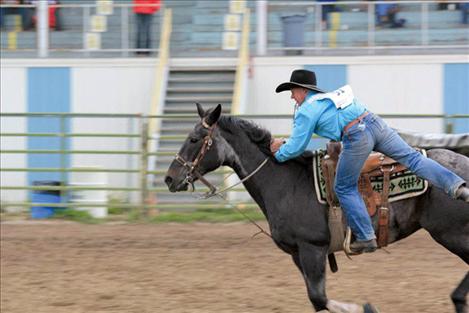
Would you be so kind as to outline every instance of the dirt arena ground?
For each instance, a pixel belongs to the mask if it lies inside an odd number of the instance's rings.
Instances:
[[[122,225],[86,225],[67,222],[27,222],[1,224],[1,312],[8,313],[104,312],[225,313],[232,312],[273,313],[299,313],[314,312],[307,298],[302,278],[287,255],[278,250],[266,236],[251,237],[257,230],[253,225],[241,223],[229,224],[208,224]],[[429,312],[454,312],[449,295],[468,269],[466,264],[435,243],[425,231],[420,231],[411,237],[388,248],[390,255],[383,251],[349,260],[342,253],[338,254],[339,272],[335,274],[328,272],[328,294],[331,299],[361,303],[371,301],[384,313]]]

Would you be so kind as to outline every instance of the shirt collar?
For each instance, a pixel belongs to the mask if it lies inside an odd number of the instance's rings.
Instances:
[[[308,101],[309,98],[317,94],[318,92],[311,90],[309,90],[304,100],[299,106],[303,105],[304,103]]]

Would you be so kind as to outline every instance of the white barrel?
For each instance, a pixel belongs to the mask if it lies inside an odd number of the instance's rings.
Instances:
[[[81,203],[85,204],[92,203],[103,204],[101,207],[100,205],[92,206],[76,207],[76,210],[87,211],[92,217],[99,218],[103,218],[107,216],[108,212],[107,208],[108,194],[107,190],[72,190],[70,194],[70,201],[74,203]],[[103,172],[72,172],[71,182],[69,184],[70,186],[85,187],[108,187],[108,180],[107,173]],[[100,168],[93,167],[94,171]],[[90,170],[90,166],[85,168]],[[79,169],[86,169],[80,167]]]

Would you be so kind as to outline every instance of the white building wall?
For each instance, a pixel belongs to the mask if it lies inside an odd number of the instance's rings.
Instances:
[[[278,84],[289,80],[292,70],[312,64],[321,65],[346,65],[347,83],[351,85],[357,97],[373,112],[379,114],[444,114],[443,91],[443,64],[448,63],[467,63],[467,56],[449,56],[412,56],[322,57],[302,57],[288,58],[284,57],[262,58],[253,59],[252,68],[253,76],[250,81],[250,91],[246,114],[291,114],[293,110],[293,103],[288,92],[276,94],[275,89]],[[385,119],[393,127],[416,131],[433,132],[440,132],[444,131],[442,119]],[[274,133],[283,134],[288,131],[291,121],[283,119],[278,121],[262,123]],[[321,78],[317,77],[321,88]]]
[[[397,113],[401,114],[412,113],[443,114],[443,63],[467,63],[467,56],[367,56],[363,57],[284,57],[252,59],[248,98],[245,114],[293,114],[293,103],[288,92],[278,94],[274,92],[278,84],[289,80],[291,72],[295,69],[314,64],[345,65],[347,73],[347,82],[352,85],[357,96],[369,109],[378,114]],[[155,59],[94,59],[72,60],[46,59],[20,60],[4,59],[1,65],[1,112],[27,112],[27,68],[36,66],[49,67],[58,66],[71,68],[71,109],[73,113],[140,113],[145,114],[149,112],[155,77]],[[136,133],[140,131],[138,123],[116,118],[77,118],[71,125],[71,132]],[[78,154],[71,156],[71,165],[75,167],[99,166],[109,168],[126,168],[138,166],[139,156]],[[77,150],[116,150],[139,149],[139,139],[106,139],[77,137],[72,139],[71,148]],[[442,121],[437,119],[421,120],[393,120],[387,120],[391,126],[417,131],[442,132]],[[1,132],[27,132],[27,126],[25,118],[1,118]],[[275,121],[255,120],[276,134],[289,134],[291,130],[291,118]],[[21,154],[1,154],[1,168],[27,167],[26,156]],[[13,186],[26,184],[27,172],[2,172],[0,177],[2,185]],[[138,187],[137,175],[111,174],[108,179],[112,186]],[[26,149],[26,139],[22,137],[2,137],[1,149]],[[26,193],[22,191],[1,191],[1,201],[24,200]],[[171,59],[171,66],[207,65],[190,59]],[[207,59],[210,64],[236,63],[234,59]]]
[[[0,100],[2,113],[10,113],[25,112],[27,107],[26,104],[26,90],[27,86],[26,75],[26,69],[22,66],[5,68],[2,66],[0,70]],[[7,133],[17,132],[21,133],[26,132],[27,127],[26,118],[20,117],[2,117],[0,120],[0,133]],[[26,168],[26,154],[10,154],[0,153],[0,168]],[[26,185],[27,172],[10,172],[0,171],[1,186],[19,186]],[[26,149],[26,137],[2,137],[0,143],[1,150],[7,150],[18,149],[22,150]],[[0,201],[5,204],[12,201],[16,201],[25,199],[27,193],[23,190],[2,190],[0,194]]]
[[[348,80],[352,87],[357,98],[373,112],[381,114],[443,114],[443,100],[442,68],[442,64],[398,64],[386,63],[384,64],[364,64],[348,66]],[[389,125],[395,128],[427,132],[443,132],[443,121],[439,119],[412,119],[386,119]]]
[[[119,113],[130,114],[149,114],[154,82],[155,65],[131,62],[127,64],[82,64],[72,69],[72,113],[103,113],[114,114]],[[123,118],[74,118],[70,128],[72,133],[106,133],[141,134],[141,119]],[[95,167],[121,169],[139,169],[140,156],[136,155],[111,154],[107,155],[93,154],[75,154],[71,159],[71,167]],[[140,151],[140,140],[136,138],[94,138],[78,137],[72,139],[71,148],[75,150],[127,150]],[[113,187],[139,187],[138,173],[107,173],[109,185]],[[76,180],[79,175],[71,175],[71,181]],[[136,193],[132,193],[132,199],[136,198]]]
[[[293,114],[294,106],[294,101],[290,98],[291,94],[289,92],[275,93],[275,89],[279,84],[289,80],[291,72],[298,67],[295,65],[286,65],[280,64],[274,67],[268,64],[255,64],[254,69],[253,76],[250,80],[249,87],[250,90],[245,113],[248,114],[258,114],[262,115],[269,114]],[[276,121],[264,119],[256,119],[255,122],[273,131],[274,129],[276,134],[288,134],[291,130],[291,120],[284,120]]]

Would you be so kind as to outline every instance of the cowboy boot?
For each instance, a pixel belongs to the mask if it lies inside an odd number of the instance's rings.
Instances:
[[[354,241],[354,242],[350,244],[350,249],[353,253],[357,254],[374,252],[377,248],[377,244],[376,239],[371,239],[373,240],[363,241]]]
[[[469,203],[469,188],[468,188],[464,186],[460,186],[456,191],[455,193],[456,199],[462,200]]]

